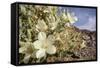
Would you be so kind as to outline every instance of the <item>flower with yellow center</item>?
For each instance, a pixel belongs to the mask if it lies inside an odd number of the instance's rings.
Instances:
[[[56,47],[53,45],[54,41],[54,37],[51,35],[50,34],[47,38],[46,35],[46,33],[44,32],[39,32],[38,36],[38,40],[36,40],[33,44],[34,48],[39,50],[36,52],[36,58],[41,58],[47,55],[45,54],[47,53],[51,55],[56,53]]]

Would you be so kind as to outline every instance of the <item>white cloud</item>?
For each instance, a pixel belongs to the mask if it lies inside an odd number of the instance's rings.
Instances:
[[[93,17],[89,17],[88,20],[88,22],[87,23],[83,25],[78,27],[78,28],[83,29],[92,30],[90,31],[95,31],[96,29],[96,17],[94,15]]]

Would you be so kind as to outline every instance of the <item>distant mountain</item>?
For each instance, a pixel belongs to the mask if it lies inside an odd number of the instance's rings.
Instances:
[[[72,26],[76,31],[81,32],[88,34],[96,34],[96,31],[92,31],[85,29],[80,29],[75,26]]]

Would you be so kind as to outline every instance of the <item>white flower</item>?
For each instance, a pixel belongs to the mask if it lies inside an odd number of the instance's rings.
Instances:
[[[68,21],[66,24],[65,22],[65,26],[70,27],[71,27],[71,25]]]
[[[27,43],[23,42],[20,44],[24,44],[19,48],[19,53],[25,54],[23,61],[24,63],[28,63],[30,58],[31,56],[32,58],[33,52],[32,43],[30,42],[25,42]]]
[[[67,13],[68,22],[65,23],[65,26],[70,27],[72,27],[70,26],[78,20],[78,19],[73,12],[72,14],[68,12]]]
[[[36,26],[37,29],[41,31],[43,31],[47,30],[48,27],[44,21],[45,20],[38,20],[38,22]]]
[[[54,36],[50,35],[47,37],[46,38],[46,33],[44,32],[40,32],[38,35],[38,40],[36,40],[33,44],[34,48],[39,50],[36,52],[36,58],[41,58],[47,55],[46,54],[46,53],[51,54],[55,54],[56,52],[56,47],[53,45],[54,41],[53,37]]]
[[[68,17],[64,8],[62,15],[62,19],[66,22],[68,21]]]
[[[50,25],[50,29],[53,30],[56,28],[60,20],[61,19],[57,18],[57,16],[50,15],[49,18],[50,20],[48,20],[48,18],[47,19],[48,21],[50,21],[49,25]],[[56,19],[57,18],[57,19]]]
[[[67,21],[67,26],[71,27],[70,26],[70,24],[71,24],[75,23],[78,19],[75,15],[74,13],[70,13],[67,9],[67,14],[66,12],[65,8],[62,14],[63,21],[64,19],[66,23]],[[69,23],[69,24],[68,25],[68,23]]]
[[[71,24],[75,23],[78,19],[75,15],[68,12],[67,11],[67,16],[69,21]]]

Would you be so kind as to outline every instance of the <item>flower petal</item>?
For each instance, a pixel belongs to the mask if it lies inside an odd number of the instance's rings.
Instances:
[[[45,53],[45,49],[41,49],[37,51],[36,54],[36,58],[41,58],[45,56],[46,54]]]
[[[38,37],[39,41],[40,39],[41,41],[46,39],[46,33],[44,32],[39,32]]]
[[[70,15],[72,14],[68,12],[67,14],[69,21],[69,22],[73,24],[74,23],[78,20],[76,16]]]
[[[36,26],[36,28],[38,28],[40,30],[46,30],[48,28],[45,22],[43,21],[45,20],[38,20],[38,22]]]
[[[25,53],[26,49],[26,47],[24,46],[19,48],[19,53]]]
[[[43,23],[41,24],[43,29],[46,30],[48,28],[45,22],[42,20],[41,22]]]
[[[38,40],[34,42],[33,45],[35,49],[40,49],[42,45],[42,42]]]
[[[66,24],[65,22],[65,26],[70,27],[71,27],[71,25],[68,21]]]
[[[53,44],[55,39],[53,35],[49,35],[47,39],[47,40],[49,44]]]
[[[46,51],[48,54],[55,54],[56,52],[56,47],[52,45],[49,45]]]

